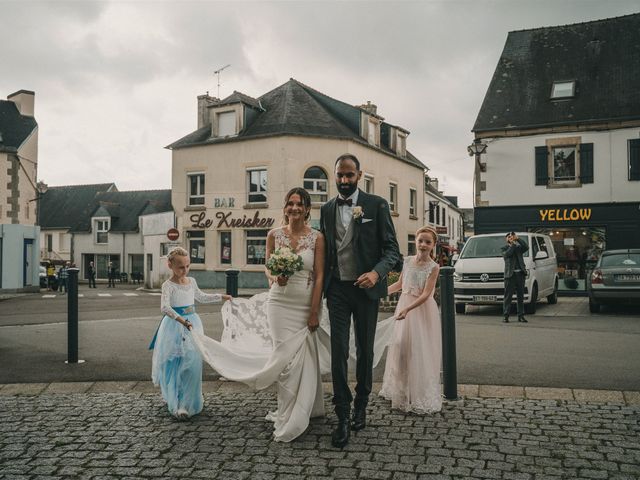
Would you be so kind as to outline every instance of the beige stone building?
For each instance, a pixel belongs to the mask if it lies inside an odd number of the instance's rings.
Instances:
[[[291,80],[258,98],[252,98],[237,92],[222,101],[205,95],[198,97],[198,129],[167,147],[172,150],[172,200],[181,242],[191,253],[192,273],[203,287],[220,287],[224,285],[224,270],[231,268],[240,270],[240,287],[261,287],[266,285],[264,270],[266,236],[269,229],[281,225],[284,194],[294,186],[303,186],[311,195],[314,202],[310,224],[317,229],[321,204],[337,194],[333,174],[335,158],[346,152],[352,153],[360,160],[363,177],[359,185],[362,190],[382,196],[389,201],[402,253],[407,254],[413,235],[424,219],[424,165],[406,149],[406,140],[409,132],[403,128],[387,123],[373,104],[353,106],[325,95],[295,80]]]

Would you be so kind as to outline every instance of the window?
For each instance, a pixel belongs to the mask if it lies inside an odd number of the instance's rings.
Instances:
[[[190,260],[192,264],[205,264],[205,231],[188,231],[187,234],[189,241],[189,250]]]
[[[220,245],[220,264],[231,264],[232,255],[231,238],[231,231],[219,231]]]
[[[51,234],[47,234],[46,236],[47,252],[52,252],[53,248],[52,249],[53,237],[52,239],[53,235]]]
[[[248,171],[247,170],[248,186],[248,203],[267,203],[267,169],[253,169]]]
[[[580,143],[580,136],[548,140],[546,146],[535,147],[535,184],[552,188],[563,187],[577,187],[594,182],[594,143]]]
[[[246,264],[265,264],[266,250],[266,241],[268,230],[246,230]]]
[[[556,147],[552,149],[553,163],[553,182],[566,181],[570,181],[572,182],[576,180],[576,148],[572,146],[573,147]]]
[[[308,168],[304,175],[303,187],[310,195],[312,203],[323,203],[327,201],[328,197],[328,179],[327,175],[322,168],[316,166]]]
[[[571,98],[575,96],[575,81],[557,81],[553,83],[551,95],[551,99],[560,99]]]
[[[367,193],[373,194],[374,192],[374,181],[373,177],[365,174],[364,176],[364,180],[363,184],[364,190]]]
[[[378,143],[377,139],[378,137],[378,124],[375,120],[371,119],[369,119],[368,126],[368,135],[367,139],[369,143],[373,145],[377,145]]]
[[[96,278],[101,279],[105,279],[109,277],[109,263],[112,263],[116,270],[116,271],[120,271],[120,255],[96,255],[95,258]]]
[[[408,237],[408,243],[407,254],[410,255],[414,255],[416,254],[416,250],[415,235],[413,234],[409,234]]]
[[[229,136],[236,135],[236,111],[231,111],[227,112],[217,113],[218,127],[218,137],[224,137]]]
[[[192,174],[188,174],[189,196],[189,205],[192,206],[200,205],[204,205],[205,201],[204,193],[205,191],[205,177],[204,173],[196,173]]]
[[[416,189],[411,188],[410,191],[409,213],[410,217],[416,217],[417,192]]]
[[[429,208],[428,212],[429,216],[429,223],[434,224],[435,222],[436,209],[440,207],[437,206],[438,202],[436,201],[429,201]]]
[[[389,183],[389,207],[391,212],[397,212],[397,185],[393,183]]]
[[[406,135],[403,134],[397,131],[396,136],[396,141],[395,150],[397,154],[401,156],[405,156],[406,152]]]
[[[632,181],[636,181],[640,180],[640,139],[629,139],[628,166],[628,180]]]
[[[436,205],[435,209],[436,213],[435,223],[438,225],[440,224],[440,207]]]
[[[108,240],[109,220],[95,220],[95,227],[96,235],[95,242],[99,244],[107,244]]]

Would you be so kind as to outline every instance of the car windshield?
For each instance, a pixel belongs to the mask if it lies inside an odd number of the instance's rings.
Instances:
[[[506,241],[504,236],[492,236],[488,237],[473,237],[468,240],[463,249],[460,257],[461,259],[476,258],[502,257],[502,247],[507,246]],[[528,251],[523,255],[528,257]]]
[[[640,254],[636,253],[623,253],[619,254],[609,254],[602,257],[601,263],[601,267],[640,267]]]

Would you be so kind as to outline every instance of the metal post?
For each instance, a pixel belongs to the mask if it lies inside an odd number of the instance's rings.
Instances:
[[[67,295],[68,301],[68,358],[67,363],[78,363],[78,277],[79,269],[75,268],[68,268],[68,291]]]
[[[451,267],[442,267],[440,270],[440,298],[442,333],[442,350],[443,372],[443,381],[444,397],[449,400],[453,400],[457,399],[457,376],[456,353],[455,315],[454,302],[453,274],[455,269]]]
[[[238,297],[238,280],[239,270],[230,269],[225,270],[226,280],[226,294],[234,297]]]

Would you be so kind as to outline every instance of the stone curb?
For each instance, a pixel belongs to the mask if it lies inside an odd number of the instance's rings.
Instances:
[[[457,386],[460,398],[492,398],[534,400],[575,401],[579,403],[613,403],[629,405],[640,405],[640,391],[624,391],[581,389],[487,385],[462,384]],[[142,394],[156,394],[160,391],[149,381],[101,381],[99,382],[72,382],[0,384],[0,396],[27,396],[69,394],[121,394],[125,393]],[[222,393],[231,394],[252,392],[247,386],[234,382],[218,380],[203,382],[203,393]],[[323,389],[325,393],[330,393],[332,389],[330,382],[323,382]],[[373,387],[374,392],[380,391],[381,383],[375,383]]]

